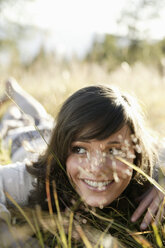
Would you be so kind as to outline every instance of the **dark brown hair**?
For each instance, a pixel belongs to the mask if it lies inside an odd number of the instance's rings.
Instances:
[[[141,150],[136,152],[135,164],[143,169],[147,174],[152,175],[152,171],[155,151],[154,148],[153,141],[145,126],[142,113],[139,106],[133,97],[122,93],[116,88],[101,85],[99,86],[91,86],[80,89],[68,98],[64,103],[56,119],[56,125],[53,131],[51,139],[46,152],[45,152],[44,156],[40,157],[37,163],[34,163],[32,167],[27,170],[38,178],[38,182],[35,189],[30,197],[31,201],[38,203],[45,209],[47,207],[45,187],[45,178],[46,180],[48,165],[50,169],[49,178],[50,181],[55,180],[60,203],[64,207],[70,204],[71,199],[78,197],[71,185],[66,174],[66,161],[71,144],[78,137],[82,139],[95,139],[102,140],[108,137],[117,131],[125,125],[128,125],[135,136],[137,140],[137,143]]]

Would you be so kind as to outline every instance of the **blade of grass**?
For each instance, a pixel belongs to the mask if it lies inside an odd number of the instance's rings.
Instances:
[[[42,212],[39,206],[36,206],[36,213],[39,221],[43,227],[44,229],[48,231],[54,235],[57,235],[56,228],[56,224],[54,220],[53,224],[54,224],[53,228],[51,227],[50,229],[50,225],[48,225],[46,221],[43,219]],[[49,222],[50,224],[50,219]]]
[[[33,210],[32,215],[33,213],[33,218],[36,229],[36,235],[42,248],[46,247],[44,245],[44,243],[40,229],[38,224],[36,216]]]
[[[63,167],[61,163],[57,157],[52,149],[51,148],[51,153],[57,162],[58,164],[64,172],[65,174],[66,172]],[[11,97],[5,90],[5,93],[9,99],[13,102],[22,113],[26,115],[25,113],[19,106]],[[37,130],[35,131],[39,131],[38,132],[48,147],[50,148],[48,143],[37,126],[34,124],[33,124],[35,129]]]
[[[50,170],[52,157],[50,156],[48,160],[47,168],[45,169],[47,169],[46,172],[46,185],[45,183],[46,187],[46,193],[47,197],[48,205],[49,212],[52,217],[53,213],[53,210],[51,201],[50,186],[50,179],[49,181],[50,175]]]
[[[164,196],[163,201],[161,205],[159,216],[159,219],[158,220],[161,225],[162,218],[164,213],[165,205],[165,198]]]
[[[64,229],[63,225],[62,220],[60,209],[58,199],[56,188],[55,181],[52,182],[53,189],[53,193],[56,207],[57,210],[58,222],[56,222],[58,227],[62,242],[63,242],[65,248],[66,246],[67,248],[67,240]]]
[[[165,225],[162,225],[161,227],[162,233],[164,239],[165,241]]]
[[[126,221],[127,221],[127,218],[126,218],[116,209],[112,207],[109,208],[111,209],[119,215],[117,216],[119,216]]]
[[[128,235],[131,236],[136,242],[140,243],[138,242],[141,242],[139,238],[135,237],[137,238],[132,237],[135,236],[133,232],[132,232],[127,228],[125,227],[127,226],[119,225],[121,224],[115,222],[115,221],[108,218],[106,218],[97,214],[94,212],[90,210],[89,210],[93,215],[100,219],[111,223],[112,225],[113,223],[113,228],[115,228],[119,233],[123,235],[123,231],[125,232],[125,231],[127,232],[127,237]],[[130,241],[132,246],[129,247],[136,247],[132,240]],[[126,235],[125,233],[124,233],[125,237]],[[153,246],[149,246],[147,247],[151,247]],[[143,236],[141,239],[142,241]],[[122,240],[118,240],[121,241],[122,243]],[[150,243],[147,244],[150,245]],[[143,241],[144,243],[144,240]],[[147,243],[147,240],[146,241]]]
[[[68,247],[71,248],[72,248],[71,245],[72,232],[73,218],[74,214],[71,210],[69,221],[68,237]]]
[[[62,243],[62,242],[60,238],[60,237],[57,232],[57,229],[54,230],[54,229],[57,225],[57,221],[55,224],[55,218],[54,216],[53,221],[52,223],[56,226],[53,226],[53,228],[49,225],[46,223],[49,222],[50,224],[50,220],[49,220],[46,222],[43,218],[41,210],[39,206],[36,206],[37,211],[36,211],[38,219],[44,229],[48,231],[56,237],[56,242],[57,240],[58,246],[56,247],[61,247]],[[50,216],[49,217],[50,219]]]
[[[102,220],[113,223],[114,221],[115,220],[104,217],[100,215],[99,215],[93,211],[91,210],[89,210],[93,215]]]
[[[141,174],[152,184],[161,192],[165,195],[165,189],[160,185],[152,178],[149,176],[141,169],[135,165],[122,158],[118,157],[116,157],[116,159],[128,165],[128,166],[132,168]]]
[[[134,233],[130,233],[131,236],[144,248],[153,248],[153,247],[145,238],[140,235],[137,235],[139,236],[132,234]]]
[[[104,232],[101,233],[103,234],[101,234],[99,239],[96,244],[94,248],[97,248],[99,245],[100,243],[100,248],[102,246],[103,248],[103,244],[101,244],[102,241],[105,235],[109,229],[112,224],[110,223],[106,228]],[[112,238],[113,240],[113,237]]]
[[[27,222],[35,234],[36,232],[35,227],[34,227],[29,218],[25,213],[23,210],[14,199],[10,196],[8,192],[5,192],[6,197],[13,203],[24,217]]]
[[[156,241],[157,244],[159,248],[162,248],[163,246],[161,239],[159,234],[158,227],[157,227],[155,222],[152,222],[151,224],[153,229]]]
[[[80,225],[76,225],[76,229],[84,243],[87,248],[92,248],[92,246],[88,239],[87,238]]]

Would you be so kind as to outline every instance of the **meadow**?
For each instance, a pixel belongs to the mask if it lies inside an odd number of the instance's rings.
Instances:
[[[51,60],[44,63],[37,62],[27,68],[19,66],[13,66],[7,70],[2,70],[0,81],[1,87],[0,94],[2,94],[4,89],[4,83],[7,78],[11,76],[16,78],[20,85],[43,104],[47,111],[55,117],[61,104],[71,93],[84,86],[96,84],[107,84],[116,86],[137,97],[147,117],[149,125],[163,137],[165,134],[165,102],[164,98],[165,82],[165,77],[161,76],[156,68],[152,66],[148,67],[139,62],[131,67],[125,61],[117,68],[113,71],[109,73],[104,66],[99,66],[98,64],[94,63],[79,62],[75,60],[66,63],[62,62],[56,62]]]
[[[41,102],[48,112],[55,117],[58,112],[60,106],[67,97],[76,90],[84,86],[96,84],[105,84],[117,86],[123,90],[132,94],[137,98],[145,113],[148,121],[148,126],[152,128],[154,135],[159,139],[165,138],[165,101],[164,97],[165,87],[165,77],[161,76],[157,70],[153,66],[148,67],[139,62],[130,67],[125,61],[112,72],[108,72],[104,66],[100,66],[95,63],[80,62],[75,59],[69,62],[54,61],[52,60],[41,62],[36,61],[32,66],[26,67],[14,65],[10,68],[2,70],[0,80],[1,89],[0,94],[4,94],[4,83],[7,78],[11,76],[15,78],[23,88]],[[112,216],[102,216],[101,213],[93,213],[94,217],[92,222],[95,222],[95,218],[100,219],[100,231],[92,231],[88,225],[86,226],[82,218],[74,216],[74,213],[71,211],[64,216],[59,211],[55,217],[50,211],[49,215],[43,213],[39,208],[34,211],[22,209],[14,202],[16,206],[17,212],[14,211],[13,223],[15,223],[14,229],[10,231],[14,232],[13,230],[22,231],[22,236],[26,239],[29,233],[35,235],[39,241],[39,247],[46,247],[43,245],[49,245],[49,247],[63,247],[67,248],[71,247],[115,247],[154,247],[164,247],[163,241],[165,238],[165,226],[162,225],[158,228],[153,224],[147,232],[140,232],[137,225],[130,224],[127,220],[123,226],[123,218],[118,212],[119,221],[115,222]],[[10,146],[6,151],[1,145],[0,154],[0,161],[2,165],[10,162]],[[121,243],[120,245],[106,234],[112,225],[114,235]],[[8,104],[0,108],[1,117],[2,116]],[[54,191],[55,202],[58,210],[58,197]],[[80,238],[75,238],[76,241],[72,243],[72,234],[76,235]],[[92,240],[95,235],[96,241],[94,245]],[[100,240],[106,240],[103,246]],[[103,222],[107,222],[104,227]]]

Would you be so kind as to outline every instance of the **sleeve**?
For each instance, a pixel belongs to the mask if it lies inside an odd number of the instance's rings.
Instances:
[[[28,197],[30,192],[33,188],[33,183],[35,179],[27,172],[25,163],[14,163],[16,164],[12,164],[4,166],[0,166],[0,218],[6,219],[10,220],[10,213],[7,208],[7,206],[13,206],[12,202],[8,199],[5,193],[7,192],[12,198],[15,201],[21,206],[23,206],[27,205],[28,201]]]

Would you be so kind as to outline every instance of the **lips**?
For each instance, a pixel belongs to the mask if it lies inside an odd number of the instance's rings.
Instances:
[[[87,179],[81,179],[87,186],[88,187],[93,190],[96,191],[102,191],[106,190],[106,189],[114,180],[98,181],[91,180]]]
[[[96,187],[97,188],[107,186],[110,182],[111,184],[112,180],[104,181],[96,181],[85,179],[84,178],[85,184],[86,182],[89,186]]]

